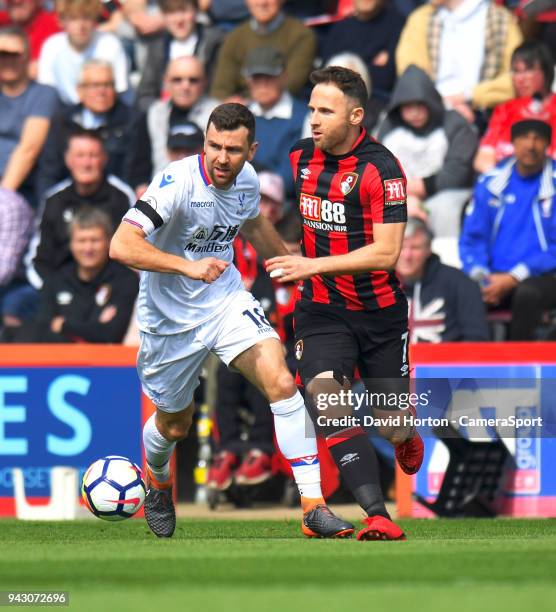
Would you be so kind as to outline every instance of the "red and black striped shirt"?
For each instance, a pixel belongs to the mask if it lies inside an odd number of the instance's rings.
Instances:
[[[295,181],[296,195],[303,222],[302,252],[305,257],[316,257],[342,255],[373,243],[373,224],[406,222],[407,218],[406,193],[406,179],[399,163],[392,153],[363,130],[351,151],[341,156],[330,155],[316,148],[312,139],[302,139],[289,152]],[[355,275],[329,276],[316,276],[303,282],[301,299],[343,307],[349,310],[370,311],[388,307],[404,298],[394,271],[371,271]]]

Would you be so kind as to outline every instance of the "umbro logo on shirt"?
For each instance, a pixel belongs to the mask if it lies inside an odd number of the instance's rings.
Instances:
[[[308,178],[311,174],[311,170],[308,168],[303,168],[301,171],[302,179],[304,179]]]

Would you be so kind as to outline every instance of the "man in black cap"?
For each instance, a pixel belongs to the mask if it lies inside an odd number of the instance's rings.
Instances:
[[[167,154],[170,161],[176,161],[185,157],[202,152],[204,141],[204,135],[201,129],[193,122],[187,121],[170,127],[167,142]]]
[[[472,201],[468,209],[460,241],[460,254],[465,272],[482,285],[483,300],[491,308],[511,308],[510,340],[535,340],[535,331],[539,326],[545,311],[556,307],[556,162],[547,156],[547,149],[552,137],[550,125],[537,119],[524,119],[512,125],[511,132],[514,156],[502,161],[493,169],[479,178]]]
[[[251,102],[249,108],[256,118],[256,131],[259,144],[254,159],[258,165],[278,174],[282,177],[288,195],[293,194],[293,183],[289,157],[290,147],[300,139],[303,125],[307,112],[306,105],[291,95],[287,90],[287,80],[285,70],[286,62],[282,52],[272,47],[258,47],[248,53],[242,71],[248,85]]]

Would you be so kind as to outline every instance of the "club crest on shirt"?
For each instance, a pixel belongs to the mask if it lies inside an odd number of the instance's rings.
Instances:
[[[56,298],[58,304],[61,305],[68,305],[72,302],[73,298],[73,294],[67,291],[62,291],[57,293]]]
[[[342,174],[340,182],[340,189],[343,195],[347,195],[351,192],[355,185],[358,179],[358,174],[353,172],[348,172],[343,174]]]
[[[203,241],[208,239],[209,234],[209,230],[207,227],[203,226],[198,226],[194,231],[192,235],[192,240],[197,241]]]
[[[103,284],[97,289],[95,296],[95,301],[98,306],[102,307],[106,305],[111,295],[111,286],[107,284]]]
[[[294,350],[296,360],[300,361],[302,357],[303,353],[303,340],[300,340],[296,342]]]

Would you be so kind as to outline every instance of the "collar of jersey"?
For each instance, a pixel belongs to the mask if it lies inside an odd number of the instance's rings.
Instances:
[[[210,179],[208,174],[205,169],[204,157],[204,153],[202,153],[198,155],[198,160],[200,173],[204,183],[207,186],[212,186],[212,183]]]
[[[346,153],[339,155],[333,155],[329,153],[326,153],[326,157],[340,159],[351,156],[355,150],[359,147],[367,135],[367,132],[365,128],[361,128],[361,133],[360,133],[351,150]]]

